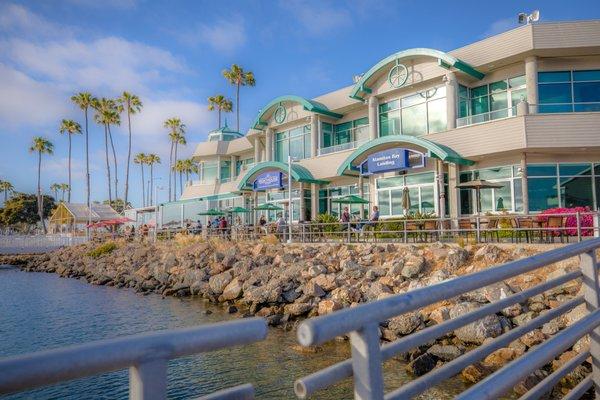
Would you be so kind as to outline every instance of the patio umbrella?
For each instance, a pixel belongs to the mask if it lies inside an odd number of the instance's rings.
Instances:
[[[355,195],[348,195],[333,199],[331,201],[332,203],[351,204],[367,204],[370,202],[369,201]]]
[[[410,192],[408,187],[404,187],[402,193],[402,207],[404,210],[406,215],[407,213],[408,215],[408,211],[411,207]]]
[[[206,211],[198,213],[198,215],[217,216],[221,216],[225,215],[225,213],[219,210],[215,209],[209,209]]]
[[[481,189],[488,189],[503,188],[504,185],[497,183],[489,182],[485,180],[477,179],[478,180],[469,181],[457,184],[456,187],[466,189],[476,189],[476,204],[477,209],[476,211],[478,215],[481,211],[481,206],[480,193]]]
[[[261,211],[281,211],[284,209],[274,204],[269,203],[265,203],[254,208],[254,210]]]
[[[227,209],[226,210],[227,213],[246,213],[252,211],[242,207],[237,206],[235,207],[230,207]]]

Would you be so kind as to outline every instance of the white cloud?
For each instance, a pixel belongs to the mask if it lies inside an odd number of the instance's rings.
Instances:
[[[342,28],[352,26],[352,15],[348,10],[341,7],[341,3],[327,3],[321,2],[317,3],[304,0],[288,0],[280,2],[282,7],[295,17],[302,26],[304,31],[312,35],[319,35],[332,32]]]
[[[506,31],[516,27],[518,24],[516,16],[514,17],[506,18],[498,20],[493,22],[490,26],[484,33],[482,36],[483,38],[495,35]]]
[[[230,17],[226,19],[217,20],[213,25],[199,25],[196,29],[187,32],[182,35],[178,35],[181,41],[189,45],[196,45],[200,43],[204,43],[210,46],[216,50],[223,53],[232,53],[245,44],[246,40],[245,21],[240,15]]]
[[[4,5],[0,5],[0,31],[7,33],[11,33],[29,37],[35,37],[37,36],[46,38],[51,37],[63,36],[72,33],[69,29],[49,21],[31,12],[23,6],[9,3],[5,3]]]

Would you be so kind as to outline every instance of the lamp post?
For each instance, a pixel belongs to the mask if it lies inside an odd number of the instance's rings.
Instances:
[[[154,187],[154,200],[153,198],[155,205],[154,204],[155,211],[154,209],[155,217],[155,225],[153,235],[153,240],[155,244],[157,240],[158,219],[158,210],[159,212],[158,200],[157,196],[158,190],[163,190],[164,188],[160,186],[156,185]],[[158,177],[153,179],[154,180],[159,180],[162,178]]]

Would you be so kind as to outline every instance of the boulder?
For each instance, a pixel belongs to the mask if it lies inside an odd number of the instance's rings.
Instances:
[[[414,256],[412,255],[407,257],[404,263],[401,274],[403,277],[409,279],[417,277],[423,270],[426,263],[424,257],[420,256]]]
[[[321,315],[326,315],[331,313],[342,308],[342,305],[338,302],[334,300],[328,299],[326,300],[322,300],[318,305],[318,314]]]
[[[482,344],[487,338],[494,338],[502,334],[502,327],[499,319],[497,315],[493,314],[460,328],[454,331],[456,337],[463,342],[467,343]],[[456,305],[450,310],[450,317],[453,318],[463,315],[478,308],[478,304],[476,303],[463,302]]]
[[[238,278],[234,278],[224,289],[222,295],[224,300],[233,300],[239,298],[242,293],[242,285],[239,279]]]
[[[412,360],[406,367],[406,371],[414,376],[421,376],[426,374],[435,368],[437,361],[433,355],[429,353],[425,353]]]
[[[439,359],[443,361],[450,361],[462,355],[464,350],[456,346],[452,345],[445,345],[435,344],[428,349],[427,352],[433,355]]]
[[[315,284],[314,280],[305,284],[303,289],[303,293],[310,296],[318,297],[322,297],[326,294],[324,290],[316,283]]]
[[[388,329],[389,329],[398,335],[407,335],[411,333],[421,326],[422,322],[419,314],[415,312],[411,312],[395,317],[391,318],[388,322]]]
[[[484,359],[483,364],[493,369],[499,369],[517,357],[518,357],[518,352],[513,348],[508,347],[506,348],[501,348],[495,351]]]
[[[502,250],[498,246],[490,244],[487,244],[477,250],[474,255],[474,259],[480,261],[495,262],[499,260],[502,254]]]
[[[466,381],[470,383],[476,383],[480,381],[493,372],[493,370],[485,366],[480,363],[475,363],[466,367],[461,373],[461,377]]]
[[[535,330],[529,332],[523,335],[520,339],[526,346],[531,347],[541,343],[545,340],[545,336],[539,329],[535,329]]]
[[[324,290],[326,291],[330,291],[336,288],[337,287],[336,278],[335,274],[320,274],[313,279],[313,282],[319,286]]]
[[[312,305],[308,303],[295,303],[293,304],[289,304],[284,307],[284,313],[294,317],[297,317],[303,315],[307,313],[312,309]]]
[[[467,261],[469,257],[469,253],[465,250],[461,248],[454,248],[447,252],[446,259],[444,263],[445,267],[451,269],[456,269],[464,265]]]
[[[212,291],[216,294],[221,294],[225,288],[233,279],[232,275],[230,271],[226,271],[219,274],[212,276],[209,280],[209,285]]]

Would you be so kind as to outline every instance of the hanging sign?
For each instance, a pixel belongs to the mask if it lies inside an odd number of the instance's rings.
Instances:
[[[253,189],[254,191],[270,189],[275,188],[280,189],[283,185],[283,173],[278,171],[267,171],[257,176],[253,184]]]
[[[424,154],[403,148],[395,148],[375,153],[368,156],[367,160],[362,163],[360,167],[361,174],[366,175],[402,170],[410,168],[420,168],[425,166],[425,159]]]

